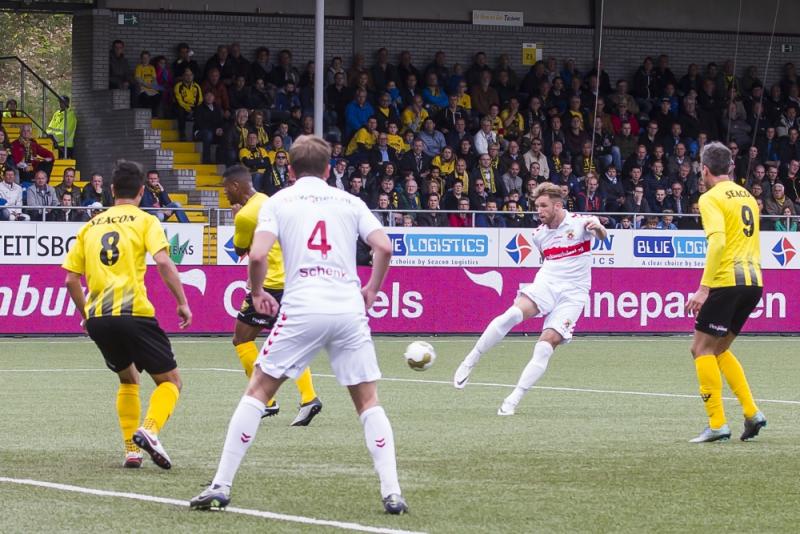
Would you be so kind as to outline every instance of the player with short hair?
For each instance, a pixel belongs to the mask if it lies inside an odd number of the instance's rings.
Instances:
[[[191,325],[192,317],[176,268],[169,255],[169,246],[163,229],[157,218],[139,209],[138,205],[144,193],[144,175],[140,166],[133,162],[121,160],[117,163],[112,180],[113,207],[96,216],[81,228],[62,266],[67,272],[65,284],[72,299],[83,319],[82,324],[103,355],[107,366],[118,375],[120,381],[116,405],[126,451],[123,467],[138,468],[142,462],[141,448],[148,452],[154,462],[163,469],[170,469],[171,461],[157,436],[174,410],[179,397],[181,381],[169,340],[155,318],[155,309],[148,299],[144,282],[146,252],[153,257],[161,277],[177,301],[177,311],[182,329]],[[140,374],[142,370],[150,374],[157,386],[151,395],[148,410],[140,427],[141,405],[139,395]],[[85,298],[81,282],[81,276],[85,277],[89,293]]]
[[[248,387],[231,419],[217,472],[208,488],[189,502],[194,509],[224,508],[230,501],[230,487],[242,460],[257,433],[265,402],[272,398],[286,378],[296,378],[310,363],[320,349],[325,348],[338,381],[348,388],[363,427],[367,445],[380,480],[384,508],[387,513],[400,514],[408,510],[398,482],[393,432],[384,410],[378,403],[376,381],[381,377],[365,311],[373,304],[387,272],[391,255],[391,242],[379,223],[361,199],[328,185],[330,146],[323,139],[309,135],[300,137],[292,144],[290,173],[298,178],[292,187],[279,191],[262,205],[256,232],[250,250],[249,276],[254,306],[261,313],[273,315],[279,310],[277,300],[260,286],[268,267],[267,256],[277,238],[282,246],[287,279],[279,317],[261,351]],[[358,235],[373,248],[373,267],[369,282],[362,288],[356,271],[356,239]]]
[[[244,165],[236,165],[227,169],[223,176],[223,185],[225,193],[232,206],[235,227],[233,241],[235,252],[240,256],[248,254],[258,222],[258,215],[262,205],[270,197],[254,190],[250,171]],[[248,378],[252,375],[254,365],[259,353],[255,340],[262,330],[272,328],[278,314],[270,316],[259,313],[253,306],[251,295],[248,291],[238,314],[232,341],[240,361]],[[300,410],[290,426],[307,426],[322,409],[322,403],[317,396],[314,388],[310,369],[306,368],[295,381],[301,395]],[[265,291],[269,293],[280,303],[283,293],[285,278],[282,253],[280,246],[277,242],[268,253],[268,270],[262,285]],[[263,417],[275,416],[279,411],[279,406],[275,399],[269,399]]]
[[[695,330],[691,350],[694,359],[701,395],[709,420],[709,426],[698,436],[689,441],[695,443],[710,442],[730,439],[731,432],[726,420],[722,399],[722,374],[742,406],[744,414],[744,430],[739,439],[745,441],[754,438],[767,423],[765,416],[756,405],[742,366],[729,348],[762,297],[763,282],[760,264],[759,211],[756,201],[748,191],[731,180],[728,174],[732,159],[731,151],[722,143],[714,142],[706,145],[701,153],[702,179],[708,189],[699,199],[701,219],[708,241],[705,267],[699,287],[686,304],[686,309],[696,315]]]
[[[514,326],[531,317],[545,316],[542,332],[535,345],[532,358],[524,369],[515,389],[503,402],[497,413],[502,416],[514,415],[516,407],[524,395],[544,374],[550,358],[558,346],[571,340],[576,323],[582,313],[591,285],[591,235],[604,240],[607,234],[597,217],[572,214],[564,209],[561,188],[557,185],[547,182],[537,186],[533,193],[536,209],[541,225],[533,231],[532,244],[538,248],[543,258],[543,263],[536,275],[534,282],[520,289],[512,306],[491,321],[473,348],[456,370],[453,383],[456,388],[463,389],[468,382],[471,373],[483,354],[503,339]]]

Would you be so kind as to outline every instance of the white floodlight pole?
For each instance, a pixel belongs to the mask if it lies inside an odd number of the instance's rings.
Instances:
[[[324,61],[324,0],[316,0],[315,23],[315,53],[314,98],[314,134],[320,137],[324,137],[323,126],[323,117]]]

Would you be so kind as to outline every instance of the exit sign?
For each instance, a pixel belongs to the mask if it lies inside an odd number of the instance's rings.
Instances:
[[[133,14],[126,14],[120,13],[117,18],[118,22],[118,25],[133,26],[138,25],[139,21],[138,17]]]

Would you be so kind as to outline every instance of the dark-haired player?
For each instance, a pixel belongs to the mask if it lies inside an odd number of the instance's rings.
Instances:
[[[729,174],[732,158],[730,149],[716,141],[705,146],[701,155],[702,179],[708,189],[699,199],[701,219],[708,241],[706,263],[699,287],[685,307],[696,315],[694,339],[691,348],[700,387],[700,392],[709,420],[709,426],[698,436],[690,441],[695,443],[710,442],[730,439],[731,431],[727,424],[722,401],[722,374],[742,405],[745,419],[743,432],[739,438],[744,441],[755,437],[767,423],[764,414],[758,410],[742,367],[729,348],[761,298],[763,289],[762,275],[760,266],[759,211],[756,201],[747,190],[730,180]]]
[[[153,257],[163,280],[177,301],[181,329],[191,325],[192,316],[175,266],[168,253],[169,245],[158,219],[138,208],[144,189],[144,175],[139,164],[120,160],[115,168],[112,181],[112,193],[115,199],[114,206],[95,217],[82,227],[62,266],[68,272],[65,283],[71,297],[82,317],[86,330],[103,355],[107,366],[118,375],[120,381],[116,405],[126,451],[124,467],[141,467],[142,459],[140,448],[145,450],[159,467],[169,469],[172,463],[157,436],[173,411],[179,396],[181,381],[168,338],[158,324],[144,284],[146,252]],[[152,394],[146,415],[140,427],[141,404],[139,396],[140,370],[149,373],[157,386]],[[89,294],[85,298],[81,283],[81,276],[85,276]]]
[[[249,252],[258,222],[258,214],[263,204],[269,197],[254,190],[251,174],[247,168],[241,165],[236,165],[225,170],[223,181],[224,191],[233,208],[235,229],[233,244],[237,254],[242,257]],[[262,330],[269,330],[275,325],[276,315],[270,316],[261,314],[254,308],[251,296],[248,292],[238,314],[232,342],[248,379],[252,376],[254,365],[259,353],[255,340]],[[295,381],[297,387],[301,395],[300,411],[290,426],[307,426],[322,409],[322,403],[316,395],[310,368],[306,368]],[[268,255],[269,267],[262,287],[280,302],[283,294],[285,279],[282,250],[279,243],[275,243]],[[265,408],[264,417],[278,414],[279,407],[275,399],[270,399]]]

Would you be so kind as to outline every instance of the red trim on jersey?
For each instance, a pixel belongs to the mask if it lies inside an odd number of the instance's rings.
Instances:
[[[590,252],[590,240],[583,241],[584,242],[569,246],[563,247],[556,247],[545,249],[542,253],[545,260],[554,260],[577,256]]]

